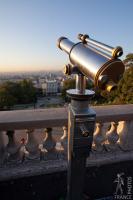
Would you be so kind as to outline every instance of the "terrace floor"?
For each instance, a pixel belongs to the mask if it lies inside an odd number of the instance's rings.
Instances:
[[[66,170],[58,172],[45,174],[44,174],[16,179],[13,179],[9,181],[4,181],[0,182],[0,188],[1,200],[22,200],[26,199],[37,200],[64,200],[66,195],[67,181],[67,174]],[[112,164],[100,166],[95,166],[87,168],[85,183],[84,188],[84,200],[108,199],[114,199],[114,195],[116,188],[116,183],[114,183],[118,173],[124,173],[124,180],[126,185],[127,176],[128,177],[133,177],[133,171],[132,169],[133,165],[133,161],[127,161],[125,162],[121,162],[116,164]],[[127,187],[125,184],[124,194],[127,194]]]

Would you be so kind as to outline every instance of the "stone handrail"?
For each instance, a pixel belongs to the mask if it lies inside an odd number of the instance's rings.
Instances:
[[[43,109],[27,110],[7,111],[0,111],[0,130],[8,130],[32,128],[36,128],[51,127],[67,125],[68,113],[67,115],[68,111],[67,107],[62,107],[64,108],[57,108]],[[98,106],[92,107],[96,112],[96,122],[100,122],[105,123],[103,122],[120,121],[125,121],[132,120],[133,118],[133,107],[132,103],[127,105],[118,105]]]
[[[67,132],[68,114],[68,110],[67,106],[62,108],[41,109],[33,110],[5,111],[0,111],[0,176],[0,180],[17,177],[33,175],[34,174],[47,173],[51,168],[51,171],[60,170],[66,169],[67,165]],[[92,151],[88,160],[88,165],[93,165],[108,164],[110,163],[124,161],[133,159],[133,103],[128,105],[120,105],[100,106],[96,106],[92,108],[96,111],[96,124],[94,133]],[[16,139],[16,130],[21,130],[22,128],[27,136],[26,142],[23,137],[20,143]],[[41,142],[36,139],[37,133],[34,129],[43,128],[43,138]],[[59,139],[55,140],[54,135],[54,127],[62,127],[61,132]],[[8,139],[7,145],[4,141],[5,134]],[[28,172],[30,167],[30,173]]]

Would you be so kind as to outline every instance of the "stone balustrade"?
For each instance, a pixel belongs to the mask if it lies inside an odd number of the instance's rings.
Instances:
[[[0,180],[3,180],[15,177],[27,176],[37,174],[45,173],[57,170],[63,170],[67,168],[67,125],[68,121],[67,112],[67,106],[62,108],[44,109],[31,110],[13,111],[1,111],[0,114]],[[90,156],[87,161],[87,165],[99,165],[106,164],[128,160],[133,160],[133,105],[114,105],[112,106],[98,106],[93,108],[96,112],[96,122],[93,140],[92,150]]]

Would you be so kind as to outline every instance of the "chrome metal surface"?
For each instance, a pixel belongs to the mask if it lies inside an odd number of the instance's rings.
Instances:
[[[99,77],[99,81],[101,85],[106,84],[108,81],[108,77],[106,75],[102,75]]]
[[[64,38],[60,40],[59,47],[67,53],[69,54],[72,47],[73,47],[74,43],[68,39],[66,38],[61,37]]]
[[[86,85],[86,77],[85,76],[81,74],[77,74],[76,77],[76,89],[79,94],[84,94],[85,93]]]
[[[118,82],[119,80],[119,76],[123,74],[125,69],[124,65],[121,60],[115,58],[115,54],[120,53],[119,51],[119,47],[115,49],[113,47],[114,53],[114,57],[113,57],[107,53],[103,52],[100,50],[90,45],[90,46],[81,42],[82,43],[77,43],[75,44],[68,39],[66,38],[61,40],[60,41],[60,48],[66,52],[69,56],[69,58],[72,64],[78,66],[79,70],[87,77],[91,79],[94,83],[96,87],[102,87],[105,89],[107,88],[105,84],[103,87],[103,83],[106,84],[111,81],[114,84]],[[106,49],[108,49],[111,53],[112,47],[106,45]],[[108,80],[108,82],[104,81],[101,78],[102,76],[106,76],[106,80]],[[99,43],[99,45],[103,45],[105,44]],[[107,87],[110,88],[114,88],[112,87]],[[101,81],[101,79],[102,80],[102,84]],[[95,42],[97,41],[92,41]]]
[[[101,55],[102,56],[106,57],[108,59],[112,59],[112,58],[111,54],[110,54],[106,52],[101,51],[101,50],[96,48],[93,46],[89,45],[89,49],[90,49],[95,52]],[[87,43],[86,46],[87,47],[88,47]]]
[[[84,75],[93,79],[94,81],[95,77],[95,76],[99,69],[104,63],[108,62],[109,59],[101,55],[94,51],[90,48],[81,43],[75,45],[71,51],[70,56],[69,55],[71,63],[78,66],[79,66],[80,70]]]
[[[115,58],[119,57],[123,54],[123,50],[122,48],[118,46],[119,47],[115,47],[115,48],[100,42],[92,39],[86,34],[85,35],[81,34],[78,34],[78,39],[82,41],[82,42],[87,44],[89,45],[93,45],[91,46],[97,47],[105,51],[106,51],[112,55],[112,57],[116,57]]]
[[[97,41],[89,38],[86,38],[87,43],[90,44],[91,44],[104,50],[112,54],[112,52],[114,48],[115,47],[112,47],[103,43]]]
[[[85,93],[84,94],[80,94],[76,89],[70,89],[68,90],[67,91],[67,95],[72,98],[74,99],[85,100],[90,99],[94,96],[95,92],[91,90],[85,90]]]

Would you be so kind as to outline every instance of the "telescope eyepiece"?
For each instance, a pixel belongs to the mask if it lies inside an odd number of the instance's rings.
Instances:
[[[113,49],[112,54],[113,58],[117,58],[123,55],[123,51],[122,47],[118,46],[117,47]]]
[[[105,87],[106,91],[110,92],[116,89],[117,87],[117,83],[116,85],[113,81],[109,81],[106,85],[106,89]]]

